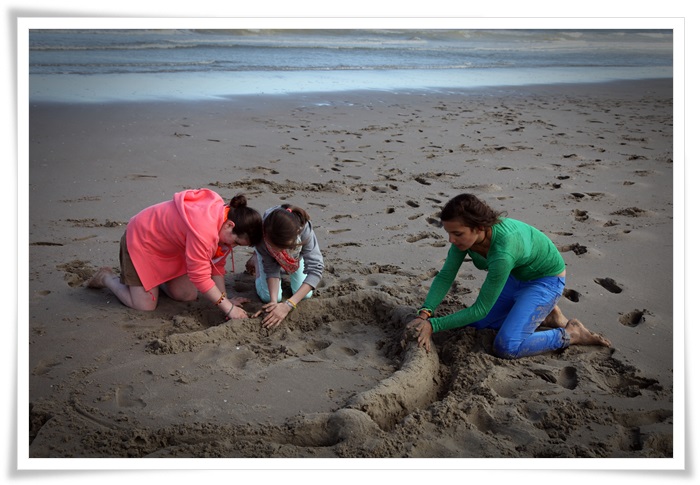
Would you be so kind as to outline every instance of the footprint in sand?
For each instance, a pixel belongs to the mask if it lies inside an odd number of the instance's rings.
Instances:
[[[544,380],[551,383],[556,383],[557,379],[553,372],[549,370],[545,369],[533,369],[533,373]]]
[[[36,365],[32,371],[32,375],[42,375],[46,374],[53,368],[61,364],[61,362],[57,360],[47,360],[43,359]]]
[[[415,243],[425,239],[431,238],[439,241],[439,240],[443,239],[440,236],[434,233],[428,232],[423,231],[416,235],[408,237],[406,240],[409,243]]]
[[[573,367],[567,366],[560,371],[557,381],[558,384],[567,389],[571,390],[575,389],[578,385],[579,381],[576,369]]]
[[[323,350],[331,346],[332,342],[324,340],[313,340],[308,342],[306,351],[310,354]]]
[[[80,286],[90,279],[96,271],[89,267],[87,262],[79,260],[74,260],[68,263],[57,265],[56,268],[65,272],[64,277],[69,286],[74,287]]]
[[[438,228],[442,228],[442,223],[439,219],[432,217],[427,217],[426,220],[429,224]]]
[[[572,243],[574,244],[564,245],[560,247],[559,246],[559,251],[562,252],[569,252],[569,251],[573,252],[577,255],[585,254],[587,251],[587,247],[582,245],[578,243]]]
[[[344,242],[342,243],[332,244],[327,247],[331,248],[354,247],[362,247],[362,244],[357,242]]]
[[[605,277],[607,278],[595,278],[594,281],[601,286],[612,293],[618,294],[622,292],[622,290],[618,284],[611,278]]]
[[[580,299],[580,293],[574,290],[565,288],[563,292],[563,296],[569,300],[573,302],[578,302]]]
[[[356,355],[360,352],[357,349],[349,347],[341,346],[340,349],[341,352],[351,357]]]
[[[637,207],[628,207],[630,208],[625,208],[615,211],[610,214],[615,215],[619,215],[631,217],[638,217],[648,215],[648,211],[641,209]]]
[[[35,292],[35,295],[43,297],[48,295],[52,293],[51,292],[50,290],[42,290]]]
[[[627,397],[636,397],[641,395],[644,390],[659,390],[660,386],[657,380],[640,376],[634,368],[619,361],[613,359],[608,362],[608,368],[606,373],[600,375],[603,377],[605,385],[607,385],[614,394]]]
[[[126,386],[118,386],[115,391],[116,402],[119,407],[145,407],[146,403],[139,398],[134,396],[134,390],[133,386],[128,385]]]
[[[637,326],[645,321],[645,315],[650,313],[645,309],[641,311],[636,309],[621,316],[620,315],[619,322],[623,325],[633,327]]]
[[[575,220],[582,222],[588,219],[589,218],[588,213],[587,211],[578,209],[575,209],[573,212]]]
[[[259,166],[256,167],[248,169],[247,170],[254,173],[260,173],[264,175],[276,175],[280,173],[277,170],[265,167]]]
[[[533,369],[534,374],[546,381],[553,384],[557,384],[567,389],[572,390],[576,388],[579,382],[576,369],[570,366],[567,366],[560,370],[557,376],[552,370],[546,369]]]

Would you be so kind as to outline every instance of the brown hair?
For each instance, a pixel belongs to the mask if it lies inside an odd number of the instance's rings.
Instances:
[[[485,203],[475,196],[471,194],[460,194],[449,201],[442,210],[440,216],[441,221],[448,221],[459,220],[465,225],[472,228],[483,227],[490,227],[498,223],[501,217],[505,216],[505,212],[497,212]]]
[[[311,218],[306,211],[298,207],[287,204],[283,204],[281,207],[269,213],[266,217],[263,223],[263,228],[266,239],[275,246],[281,249],[293,249],[298,246],[297,238]]]
[[[247,200],[244,194],[239,194],[234,196],[229,204],[228,220],[231,220],[234,224],[233,233],[239,236],[246,236],[250,242],[251,246],[257,245],[262,239],[262,218],[258,211],[247,206]]]

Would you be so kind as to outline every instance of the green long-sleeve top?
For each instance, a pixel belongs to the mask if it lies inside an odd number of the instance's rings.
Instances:
[[[454,245],[450,247],[445,263],[431,285],[423,307],[433,312],[442,301],[451,287],[462,264],[467,256],[471,257],[474,264],[478,269],[487,271],[487,275],[474,304],[460,311],[447,316],[429,318],[434,332],[465,326],[480,320],[487,316],[503,289],[510,274],[520,281],[528,281],[542,277],[559,275],[565,268],[565,262],[553,242],[541,231],[523,222],[508,218],[501,218],[498,223],[492,226],[491,244],[486,258],[471,250],[461,251]]]

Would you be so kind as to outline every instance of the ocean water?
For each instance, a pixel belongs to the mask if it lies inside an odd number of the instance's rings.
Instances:
[[[391,91],[429,90],[452,90],[478,87],[579,82],[599,82],[616,80],[673,77],[673,30],[482,30],[406,29],[384,30],[333,29],[325,30],[224,30],[54,29],[33,29],[28,32],[28,69],[29,101],[93,102],[223,98],[239,95],[287,94],[365,89]]]

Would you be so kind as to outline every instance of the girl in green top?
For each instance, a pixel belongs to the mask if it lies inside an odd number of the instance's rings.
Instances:
[[[432,283],[424,304],[417,317],[407,327],[417,337],[419,346],[430,352],[431,335],[435,332],[469,325],[478,329],[489,328],[499,330],[492,346],[499,357],[511,359],[562,349],[574,344],[611,346],[610,341],[586,329],[580,321],[564,317],[557,305],[565,284],[565,261],[550,239],[539,230],[520,221],[503,217],[472,194],[462,194],[449,201],[442,211],[440,217],[451,244],[444,266]],[[487,272],[485,281],[473,305],[453,314],[440,317],[433,317],[435,309],[442,301],[451,287],[461,265],[468,256],[476,267]],[[540,325],[551,328],[535,332]]]

